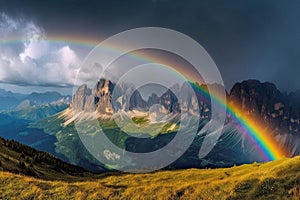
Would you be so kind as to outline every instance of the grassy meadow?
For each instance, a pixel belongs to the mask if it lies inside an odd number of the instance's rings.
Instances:
[[[14,174],[9,172],[0,172],[0,199],[203,199],[207,200],[212,199],[294,199],[300,199],[300,157],[290,158],[284,159],[262,164],[256,163],[229,168],[213,169],[194,169],[165,171],[161,171],[145,174],[127,174],[119,172],[99,174],[98,175],[88,174],[84,177],[75,177],[53,174],[53,180],[44,180],[26,176]]]

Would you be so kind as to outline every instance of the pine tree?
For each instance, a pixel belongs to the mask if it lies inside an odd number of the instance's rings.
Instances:
[[[26,167],[24,162],[23,161],[19,161],[19,166],[21,169],[25,169]]]

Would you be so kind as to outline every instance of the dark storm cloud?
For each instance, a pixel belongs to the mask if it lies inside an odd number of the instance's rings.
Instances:
[[[239,0],[231,1],[203,1],[193,0],[189,1],[169,0],[155,0],[149,1],[134,0],[123,1],[125,0],[105,1],[93,0],[89,1],[83,0],[58,0],[46,1],[0,0],[0,10],[12,15],[31,19],[44,28],[47,33],[63,35],[81,35],[85,37],[103,38],[127,29],[144,26],[159,26],[178,30],[192,37],[205,47],[215,61],[220,70],[228,89],[236,81],[253,78],[276,83],[280,89],[285,90],[300,89],[300,81],[298,77],[300,73],[300,20],[300,1],[295,0],[285,1],[262,0],[244,1]]]

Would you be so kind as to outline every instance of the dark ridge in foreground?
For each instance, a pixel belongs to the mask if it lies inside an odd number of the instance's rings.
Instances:
[[[87,176],[93,174],[80,167],[73,165],[67,163],[62,161],[54,156],[48,153],[36,150],[28,146],[22,144],[13,140],[7,140],[0,137],[0,170],[20,174],[31,176],[38,178],[49,180],[58,180],[63,179],[68,180],[69,178]]]

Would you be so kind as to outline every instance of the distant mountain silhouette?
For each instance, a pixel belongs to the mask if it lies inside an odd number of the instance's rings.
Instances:
[[[7,91],[3,89],[0,89],[0,111],[9,111],[17,109],[21,109],[33,106],[37,106],[50,103],[55,104],[69,104],[70,100],[71,100],[71,96],[67,95],[62,95],[57,92],[50,92],[40,93],[34,92],[30,94],[26,94],[14,93],[10,91]]]

